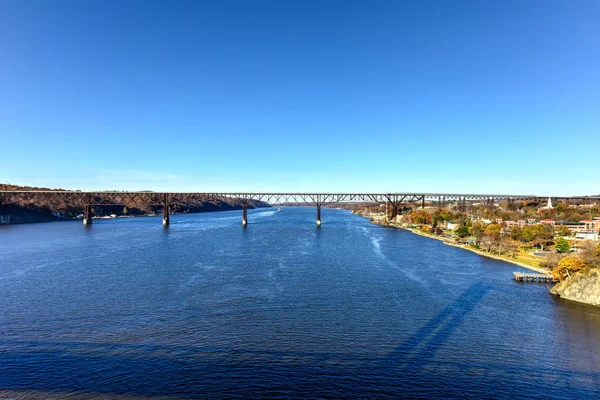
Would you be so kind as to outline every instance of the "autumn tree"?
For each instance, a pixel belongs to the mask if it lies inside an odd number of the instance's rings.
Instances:
[[[477,241],[481,241],[482,239],[485,235],[485,225],[482,224],[478,222],[475,222],[471,228],[471,234],[475,237]]]
[[[519,226],[513,226],[511,229],[510,235],[513,240],[521,240],[521,238],[522,228]]]
[[[490,252],[494,244],[494,240],[491,236],[487,235],[485,235],[481,240],[481,242],[488,252]]]
[[[512,257],[516,257],[518,250],[519,246],[518,242],[512,239],[508,239],[503,241],[502,246],[503,251],[507,253]]]
[[[571,232],[566,226],[562,225],[561,225],[556,228],[555,232],[558,236],[565,237],[570,236],[571,234]]]
[[[581,257],[572,255],[573,256],[567,256],[560,260],[558,267],[552,271],[553,278],[557,280],[562,280],[570,276],[576,272],[579,271],[585,267],[584,261]]]
[[[583,249],[580,254],[586,265],[595,268],[600,268],[600,243],[594,244],[596,243],[589,242],[583,246]]]
[[[549,269],[552,270],[558,267],[560,260],[565,256],[561,254],[551,253],[546,256],[544,260],[540,262],[541,266]]]
[[[409,217],[412,223],[419,224],[430,224],[432,218],[431,214],[427,211],[425,210],[420,209],[412,211],[409,215]]]
[[[485,234],[490,237],[494,240],[499,240],[501,235],[502,228],[500,224],[489,224],[485,229]]]

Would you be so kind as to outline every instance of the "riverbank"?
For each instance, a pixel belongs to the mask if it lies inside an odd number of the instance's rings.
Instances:
[[[426,233],[418,229],[405,227],[392,223],[386,224],[381,220],[368,215],[363,215],[359,213],[358,215],[368,218],[375,224],[409,231],[414,234],[440,241],[447,245],[467,250],[482,256],[495,259],[500,261],[504,261],[542,274],[550,274],[550,270],[539,266],[539,260],[531,258],[529,263],[524,261],[529,261],[526,259],[522,261],[516,259],[509,256],[496,255],[481,250],[470,245],[457,243],[445,237]],[[524,257],[520,258],[523,260]]]
[[[508,262],[533,271],[543,274],[550,274],[549,270],[545,268],[525,263],[508,256],[497,255],[480,250],[470,245],[457,243],[451,241],[446,238],[425,233],[416,229],[405,228],[395,225],[389,225],[397,228],[407,230],[413,233],[433,239],[442,241],[444,244],[455,247],[470,251],[482,256]]]

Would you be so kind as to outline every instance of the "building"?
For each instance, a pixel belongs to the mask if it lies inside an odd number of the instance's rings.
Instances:
[[[594,231],[595,232],[599,232],[600,230],[600,219],[595,218],[592,220],[586,220],[580,221],[580,223],[584,224],[586,230]]]
[[[522,228],[523,227],[527,224],[525,220],[512,221],[508,220],[510,221],[503,221],[502,223],[505,227],[509,232],[513,227],[517,226]]]
[[[453,231],[457,229],[460,225],[459,223],[454,223],[448,222],[447,225],[447,229]]]
[[[590,240],[595,241],[599,240],[599,234],[596,230],[596,232],[590,231],[586,231],[588,232],[577,232],[575,237],[576,239],[585,240]]]

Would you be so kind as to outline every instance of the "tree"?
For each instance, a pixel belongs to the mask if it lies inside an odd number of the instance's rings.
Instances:
[[[487,235],[483,237],[481,241],[484,246],[488,252],[490,252],[493,244],[494,244],[494,239],[490,236]]]
[[[518,246],[519,248],[518,242],[515,241],[511,239],[507,239],[509,240],[505,240],[502,246],[503,246],[504,252],[508,253],[512,258],[516,257],[518,250]]]
[[[485,234],[495,240],[499,239],[501,235],[502,228],[500,224],[489,224],[486,228],[485,230]]]
[[[521,240],[521,238],[522,228],[519,226],[514,226],[511,228],[511,232],[510,235],[513,240]]]
[[[477,241],[481,241],[484,236],[485,236],[485,225],[484,225],[480,223],[474,223],[471,229],[471,234],[475,237]]]
[[[565,239],[563,238],[559,238],[556,243],[555,248],[559,253],[566,253],[570,251],[571,249],[570,243]]]
[[[549,225],[543,224],[535,225],[535,233],[533,243],[540,246],[541,250],[543,250],[544,246],[551,245],[553,241],[554,236],[552,227]]]
[[[469,234],[469,229],[467,226],[463,225],[461,225],[461,226],[457,228],[456,232],[459,237],[462,238],[467,237]]]
[[[553,277],[558,280],[562,280],[568,277],[572,274],[580,270],[585,267],[584,261],[580,256],[567,256],[560,260],[559,266],[552,271]]]
[[[541,266],[549,269],[552,270],[558,267],[560,261],[564,256],[564,255],[553,253],[551,253],[547,255],[544,261],[540,262]]]
[[[526,242],[530,242],[534,240],[536,233],[535,225],[525,225],[521,231],[520,238],[521,241]]]
[[[556,235],[564,237],[569,236],[571,235],[571,231],[565,226],[563,225],[561,225],[556,228]]]
[[[591,267],[600,268],[600,243],[597,244],[590,242],[584,245],[582,250],[580,254],[586,265]]]
[[[412,211],[409,216],[410,220],[414,223],[419,224],[429,224],[431,221],[431,215],[429,212],[425,210],[420,209],[418,210]]]

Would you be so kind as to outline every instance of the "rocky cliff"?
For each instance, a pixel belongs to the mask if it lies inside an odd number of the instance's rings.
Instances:
[[[570,300],[598,306],[600,306],[600,269],[596,268],[588,268],[578,272],[557,284],[551,289],[551,293],[557,295],[562,298]]]

